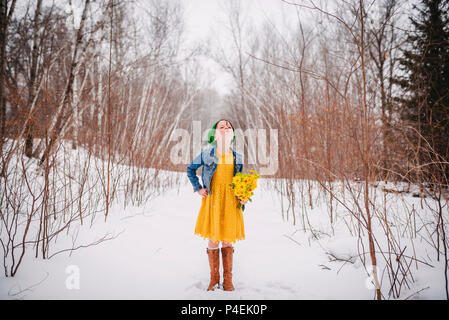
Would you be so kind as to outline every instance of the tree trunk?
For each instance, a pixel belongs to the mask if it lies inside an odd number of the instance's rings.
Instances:
[[[77,66],[78,62],[78,51],[81,43],[83,39],[83,31],[84,23],[86,19],[89,6],[90,0],[85,0],[85,3],[82,15],[79,29],[78,29],[76,41],[71,63],[68,82],[66,88],[61,106],[58,111],[56,116],[56,120],[53,127],[50,128],[50,141],[45,150],[42,156],[40,161],[40,165],[42,165],[50,154],[52,149],[59,137],[60,132],[62,128],[62,123],[63,117],[65,113],[65,109],[71,102],[72,91],[73,83],[75,75],[75,70]]]
[[[27,109],[30,109],[35,97],[36,93],[36,83],[38,63],[38,47],[37,49],[38,41],[39,21],[39,17],[41,10],[42,0],[38,0],[36,5],[36,9],[34,17],[33,26],[33,39],[32,58],[30,72],[30,79],[28,85],[28,94]],[[26,122],[26,128],[25,133],[26,137],[25,150],[25,155],[30,158],[33,156],[33,141],[34,135],[33,131],[34,125],[33,115],[31,115],[30,120]]]
[[[6,138],[6,94],[5,89],[6,73],[5,69],[6,53],[6,48],[8,33],[8,28],[10,20],[15,8],[16,0],[13,0],[8,11],[8,0],[0,0],[0,150],[2,153],[4,142]],[[3,176],[4,172],[2,167],[1,173]]]

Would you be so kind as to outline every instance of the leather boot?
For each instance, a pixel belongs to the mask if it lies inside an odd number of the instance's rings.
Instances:
[[[215,290],[215,286],[219,287],[220,276],[219,271],[219,248],[213,249],[211,249],[207,248],[207,252],[209,261],[210,269],[210,282],[207,290],[209,291],[213,291]]]
[[[223,289],[226,291],[233,291],[234,287],[232,283],[232,271],[233,257],[234,247],[222,247],[221,249],[223,264]]]

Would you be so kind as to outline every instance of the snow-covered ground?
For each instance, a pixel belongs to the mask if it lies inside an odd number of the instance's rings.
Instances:
[[[327,253],[356,255],[355,238],[343,236],[324,237],[319,240],[310,240],[310,235],[300,231],[289,221],[283,221],[278,200],[260,188],[244,212],[246,239],[235,244],[233,275],[235,291],[231,292],[220,290],[213,292],[206,291],[209,280],[209,268],[206,251],[207,241],[193,234],[195,223],[201,200],[199,195],[193,193],[191,185],[187,181],[177,190],[172,190],[154,200],[146,207],[113,208],[106,223],[99,221],[90,228],[81,229],[78,240],[87,243],[92,242],[108,232],[118,236],[114,239],[89,247],[73,251],[70,257],[68,252],[56,255],[48,260],[36,259],[31,254],[27,255],[18,273],[12,278],[0,277],[0,298],[5,299],[372,299],[375,293],[368,284],[369,279],[359,259],[355,259],[355,263],[331,262]],[[420,266],[411,293],[429,287],[413,297],[421,299],[444,299],[444,281],[443,266],[433,261],[435,268]],[[70,239],[56,243],[61,249],[70,245]],[[323,213],[312,209],[310,215]]]
[[[207,241],[193,233],[202,198],[194,192],[185,173],[181,173],[181,184],[149,201],[146,206],[124,206],[120,198],[114,202],[105,223],[103,215],[97,214],[91,228],[87,220],[80,229],[76,239],[62,233],[52,245],[50,255],[68,248],[91,244],[105,236],[113,239],[69,252],[65,251],[46,260],[35,258],[32,246],[28,250],[15,277],[5,277],[2,269],[0,276],[0,299],[373,299],[375,295],[369,276],[358,256],[357,237],[349,232],[348,226],[356,226],[346,208],[334,201],[333,226],[329,225],[328,206],[323,196],[319,196],[317,187],[313,189],[313,210],[308,205],[308,199],[297,199],[295,226],[290,213],[288,220],[282,218],[280,197],[269,186],[271,180],[261,178],[252,201],[244,211],[245,239],[235,244],[233,271],[234,291],[207,291],[210,273],[206,251]],[[427,211],[419,209],[419,199],[407,194],[383,193],[381,189],[395,187],[378,185],[378,195],[386,195],[389,224],[406,255],[415,257],[430,265],[411,263],[414,283],[408,280],[409,289],[403,282],[400,297],[404,299],[445,299],[444,255],[437,262],[435,251],[430,245],[421,226],[432,220]],[[416,226],[422,231],[411,241],[405,225],[410,225],[410,214],[404,211],[404,203],[417,209],[416,215],[421,215]],[[69,146],[65,149],[74,167],[69,172],[77,172],[86,158],[81,149],[74,151]],[[388,276],[383,272],[384,260],[379,253],[377,259],[382,278],[382,292],[388,295]],[[375,224],[374,232],[382,248],[386,248],[384,232]],[[302,210],[307,210],[304,231]],[[353,206],[348,195],[346,199],[349,208]],[[32,162],[29,166],[30,173],[35,172]],[[287,208],[287,200],[283,197],[283,207]],[[367,249],[366,231],[363,238]],[[383,201],[379,196],[376,201]]]

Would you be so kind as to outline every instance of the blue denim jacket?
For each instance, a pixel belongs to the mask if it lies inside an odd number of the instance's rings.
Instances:
[[[217,167],[218,162],[218,158],[216,155],[216,144],[212,147],[204,150],[195,158],[192,161],[187,167],[187,175],[193,187],[194,193],[204,187],[207,188],[209,195],[211,194],[210,185],[213,175]],[[234,162],[234,177],[237,172],[242,172],[243,168],[243,160],[241,154],[237,152],[231,148],[233,154]],[[197,169],[203,165],[201,177],[203,184],[203,187],[199,182],[199,180],[196,174]]]

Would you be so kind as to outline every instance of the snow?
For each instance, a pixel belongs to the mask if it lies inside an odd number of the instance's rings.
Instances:
[[[128,206],[124,209],[120,200],[113,204],[105,223],[103,215],[97,215],[91,228],[88,223],[80,227],[76,245],[92,243],[105,235],[116,237],[96,245],[57,254],[46,260],[33,257],[34,250],[29,249],[17,274],[13,277],[0,276],[0,299],[250,299],[374,299],[375,293],[369,284],[369,277],[358,255],[357,238],[349,233],[345,223],[351,219],[342,206],[336,206],[336,219],[332,229],[329,225],[329,217],[324,201],[317,201],[312,209],[307,208],[307,214],[316,236],[306,226],[306,232],[298,216],[294,226],[291,215],[288,220],[282,218],[280,199],[269,187],[269,179],[261,179],[252,202],[247,205],[244,213],[245,239],[234,244],[233,280],[235,291],[207,291],[210,273],[206,251],[207,241],[193,233],[202,198],[194,192],[184,173],[180,173],[182,181],[178,187],[170,189],[142,206]],[[416,299],[445,299],[444,282],[444,257],[436,261],[435,252],[426,241],[415,239],[413,248],[407,243],[408,239],[406,234],[401,239],[409,254],[414,250],[418,258],[432,265],[419,264],[417,271],[414,262],[411,267],[415,282],[410,283],[410,289],[402,288],[401,297]],[[51,249],[52,253],[71,247],[73,238],[61,236]],[[388,292],[388,277],[384,274],[383,291]],[[407,199],[410,203],[420,201],[410,195]],[[382,258],[378,254],[379,270],[382,266]],[[379,236],[380,243],[384,247],[383,238]],[[388,193],[388,197],[394,197],[398,195]],[[220,259],[220,272],[222,275],[222,263]]]

